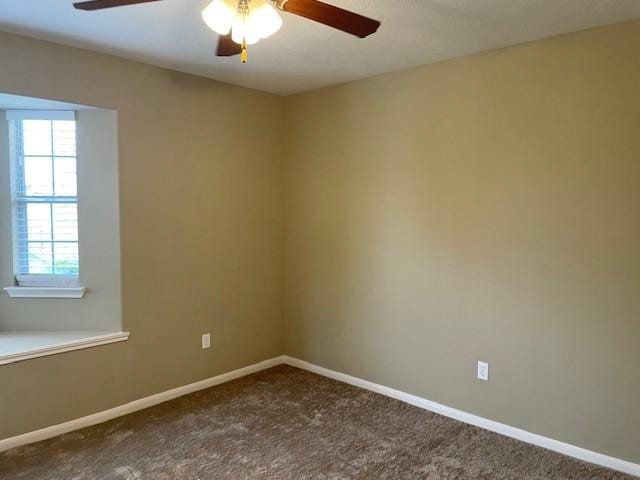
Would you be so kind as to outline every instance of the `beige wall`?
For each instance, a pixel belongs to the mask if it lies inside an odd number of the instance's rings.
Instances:
[[[89,289],[82,301],[51,299],[13,299],[4,293],[0,294],[0,331],[121,331],[120,246],[118,207],[118,168],[117,115],[115,111],[100,109],[84,109],[76,113],[77,135],[77,158],[79,213],[80,283]],[[14,281],[9,170],[7,124],[1,111],[0,114],[0,287],[13,285]]]
[[[640,462],[640,54],[640,22],[632,22],[428,66],[287,98],[286,103],[287,158],[286,205],[286,353],[323,366],[387,385],[492,419],[604,453]],[[475,381],[475,360],[487,360],[491,366],[490,383]]]
[[[132,334],[127,342],[0,367],[0,438],[8,437],[119,405],[145,396],[225,372],[283,353],[282,312],[283,220],[282,203],[282,142],[279,129],[284,109],[280,98],[99,54],[0,33],[0,64],[5,66],[0,77],[0,92],[25,95],[109,108],[118,111],[121,261],[122,265],[122,323]],[[212,350],[200,350],[200,334],[212,331]]]

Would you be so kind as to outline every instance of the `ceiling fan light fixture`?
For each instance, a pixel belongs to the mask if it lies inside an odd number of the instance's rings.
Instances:
[[[220,35],[226,35],[232,32],[232,40],[240,45],[244,43],[248,45],[256,43],[261,39],[269,37],[278,31],[282,25],[282,19],[274,7],[266,0],[213,0],[202,12],[203,19],[210,28]]]
[[[202,12],[202,17],[207,26],[220,35],[227,35],[231,30],[237,15],[237,1],[233,0],[213,0]]]

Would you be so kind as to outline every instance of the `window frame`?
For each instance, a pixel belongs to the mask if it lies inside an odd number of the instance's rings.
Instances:
[[[49,204],[51,211],[51,235],[53,235],[53,206],[59,204],[75,204],[77,212],[79,202],[77,192],[75,196],[55,196],[55,158],[73,158],[77,160],[77,151],[75,156],[65,155],[56,155],[53,150],[50,155],[28,155],[32,157],[51,158],[52,166],[52,184],[54,188],[51,195],[26,195],[23,129],[23,120],[44,120],[51,121],[60,120],[75,121],[75,111],[7,111],[7,118],[9,122],[10,144],[10,175],[11,191],[13,266],[16,283],[19,287],[42,288],[50,287],[57,288],[72,288],[77,289],[80,285],[80,271],[76,274],[61,274],[51,273],[43,274],[24,272],[24,258],[28,258],[27,250],[29,242],[28,238],[20,238],[20,230],[28,231],[27,226],[28,219],[27,210],[27,205],[33,203]],[[66,241],[56,241],[52,236],[50,240],[44,240],[40,242],[51,245],[52,262],[55,262],[55,245],[67,243],[78,245],[78,267],[80,263],[79,239]],[[55,267],[52,263],[52,271],[55,272]],[[77,186],[77,168],[76,170],[76,188]],[[53,131],[51,139],[53,141]]]

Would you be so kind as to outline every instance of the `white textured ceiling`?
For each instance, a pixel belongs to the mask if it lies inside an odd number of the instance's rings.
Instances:
[[[83,47],[277,94],[289,94],[496,48],[517,44],[558,34],[633,19],[640,18],[640,0],[324,0],[380,20],[383,24],[377,34],[362,40],[307,20],[284,13],[284,25],[280,32],[250,48],[249,64],[243,66],[237,57],[216,59],[214,52],[217,36],[202,23],[200,12],[210,0],[172,0],[95,12],[80,12],[72,8],[72,0],[0,0],[0,29],[53,41]]]

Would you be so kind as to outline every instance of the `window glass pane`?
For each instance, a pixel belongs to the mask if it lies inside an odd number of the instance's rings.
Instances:
[[[53,195],[52,160],[50,157],[24,157],[24,170],[25,194],[28,196],[42,196]]]
[[[77,204],[53,204],[53,222],[54,234],[53,239],[56,241],[77,241],[78,237],[77,210]]]
[[[54,243],[54,262],[55,274],[62,275],[75,275],[79,274],[78,249],[78,243]]]
[[[36,274],[53,274],[52,263],[52,244],[43,242],[28,242],[28,257],[29,273]]]
[[[76,177],[76,158],[55,158],[54,163],[55,167],[54,171],[55,185],[55,196],[77,196]]]
[[[27,206],[27,233],[29,241],[51,241],[51,213],[50,204],[29,203]]]
[[[22,120],[23,130],[23,147],[25,156],[37,155],[50,156],[52,152],[51,121],[49,120]]]
[[[53,121],[53,152],[54,156],[69,156],[73,157],[76,156],[76,142],[75,121]]]
[[[66,275],[79,275],[77,203],[56,203],[66,201],[55,197],[77,197],[75,121],[23,120],[15,128],[18,156],[11,161],[16,165],[14,182],[16,195],[14,199],[14,220],[17,227],[16,264],[17,274]],[[40,203],[27,197],[39,197]]]
[[[27,273],[29,272],[28,255],[21,252],[19,256],[17,265],[16,266],[17,269],[16,274],[22,274]],[[26,250],[26,245],[25,248]]]

